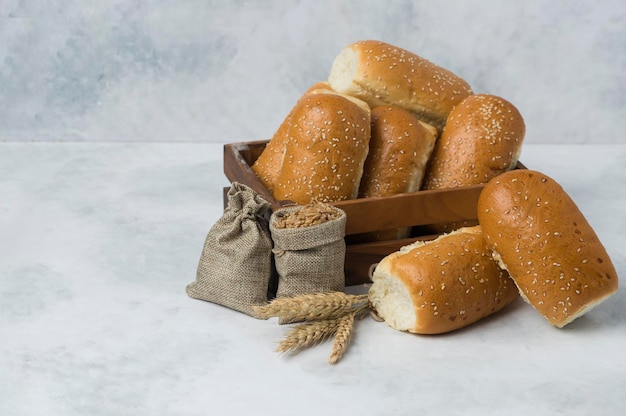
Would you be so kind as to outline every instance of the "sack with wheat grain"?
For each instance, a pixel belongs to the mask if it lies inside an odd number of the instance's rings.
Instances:
[[[270,220],[271,235],[274,243],[274,259],[278,278],[277,297],[292,296],[315,292],[343,291],[345,287],[344,265],[346,248],[344,239],[345,233],[346,215],[343,210],[324,203],[314,201],[306,205],[282,208],[273,213]]]
[[[227,194],[228,203],[221,218],[214,224],[207,235],[198,266],[196,280],[187,286],[186,291],[190,297],[222,305],[258,318],[253,307],[267,303],[269,286],[272,273],[272,242],[267,218],[271,204],[246,185],[234,182]]]

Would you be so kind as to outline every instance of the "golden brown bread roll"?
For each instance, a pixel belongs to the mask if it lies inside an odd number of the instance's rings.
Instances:
[[[277,200],[290,200],[302,206],[314,199],[323,202],[333,202],[357,197],[364,164],[367,155],[370,136],[370,111],[367,105],[352,97],[347,97],[334,93],[305,94],[291,112],[286,130],[285,148],[279,175],[274,188],[274,195]]]
[[[418,242],[386,257],[376,266],[372,279],[374,283],[369,290],[368,297],[376,313],[392,328],[419,334],[437,334],[452,331],[466,326],[498,311],[518,298],[517,288],[506,272],[498,267],[486,245],[479,226],[461,229],[428,242]]]
[[[285,149],[290,127],[292,123],[292,114],[298,106],[297,103],[285,118],[260,155],[251,167],[252,171],[257,175],[263,185],[273,194],[279,176],[285,154]],[[298,101],[304,97],[311,94],[336,94],[325,80],[314,84],[305,91]],[[353,97],[345,96],[365,111],[369,112],[369,108],[366,103]]]
[[[333,90],[362,99],[372,107],[384,105],[395,105],[413,113],[417,118],[441,130],[449,113],[456,104],[472,93],[469,84],[453,73],[430,62],[407,50],[377,40],[362,40],[346,46],[334,60],[328,80]]]
[[[574,202],[558,183],[546,175],[536,171],[520,169],[505,173],[489,182],[482,191],[478,203],[478,218],[483,230],[486,241],[503,268],[507,269],[519,289],[521,296],[553,325],[563,327],[615,293],[618,288],[618,276],[609,256],[590,225]]]
[[[380,106],[373,109],[371,113],[371,135],[368,155],[365,162],[364,171],[359,190],[359,197],[383,197],[402,193],[418,191],[421,186],[425,170],[436,140],[436,130],[419,121],[410,113],[396,106]],[[376,232],[361,236],[360,242],[406,238],[410,231],[410,226],[401,228]]]
[[[380,106],[373,109],[371,113],[371,122],[372,128],[369,148],[359,192],[359,197],[387,196],[402,193],[416,191],[420,189],[426,167],[435,143],[436,135],[407,111],[395,106]]]
[[[525,133],[525,126],[523,118],[517,109],[505,99],[490,94],[480,94],[467,97],[456,106],[449,115],[441,136],[437,142],[424,181],[423,189],[440,189],[487,183],[492,178],[515,167],[520,154]]]

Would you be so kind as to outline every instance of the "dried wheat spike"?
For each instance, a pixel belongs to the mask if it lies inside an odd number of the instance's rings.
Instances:
[[[320,293],[313,293],[290,297],[282,297],[274,299],[270,303],[255,308],[255,312],[259,315],[261,319],[266,319],[272,317],[279,317],[282,323],[289,323],[305,321],[314,321],[338,318],[356,309],[361,309],[363,305],[367,305],[367,295],[351,295],[341,292],[322,292]]]
[[[356,312],[348,314],[339,319],[334,341],[331,353],[328,359],[329,364],[336,364],[346,351],[352,336],[355,316]]]
[[[286,334],[285,338],[281,341],[276,349],[277,352],[287,353],[298,349],[315,345],[335,334],[340,323],[340,319],[330,319],[328,320],[324,320],[302,324],[298,325]]]

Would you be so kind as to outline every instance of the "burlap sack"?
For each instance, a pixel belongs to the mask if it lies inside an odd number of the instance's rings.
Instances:
[[[256,318],[253,307],[267,303],[269,284],[272,272],[272,242],[269,230],[267,215],[271,205],[248,186],[234,182],[227,195],[228,201],[227,206],[222,216],[212,227],[207,235],[198,266],[196,280],[187,286],[186,291],[190,297],[216,303],[247,314]]]
[[[341,291],[345,290],[345,282],[344,267],[346,246],[344,239],[345,234],[346,214],[339,208],[331,207],[337,211],[338,217],[329,221],[306,226],[281,228],[277,228],[276,223],[279,218],[303,207],[290,207],[275,211],[270,220],[270,229],[272,238],[274,242],[274,258],[278,279],[277,297],[292,296],[314,292]]]

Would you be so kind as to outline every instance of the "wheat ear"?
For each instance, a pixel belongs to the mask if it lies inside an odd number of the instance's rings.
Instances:
[[[321,293],[312,293],[289,297],[280,297],[273,300],[269,303],[265,305],[256,307],[255,311],[261,319],[266,319],[272,317],[279,317],[282,323],[289,323],[305,321],[312,321],[334,319],[340,317],[356,308],[360,308],[367,303],[367,294],[359,295],[350,295],[343,292],[325,292]]]
[[[346,351],[352,336],[355,316],[354,312],[340,318],[334,340],[331,353],[328,359],[328,364],[336,364]]]
[[[340,320],[338,319],[330,319],[328,320],[323,320],[301,324],[298,325],[288,332],[276,348],[276,352],[287,353],[302,348],[318,344],[336,333]]]

